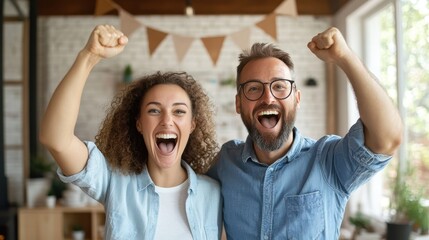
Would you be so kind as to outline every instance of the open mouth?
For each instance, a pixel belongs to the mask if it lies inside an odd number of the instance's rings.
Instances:
[[[161,153],[166,154],[171,153],[174,149],[176,145],[177,141],[177,135],[175,134],[157,134],[156,137],[156,143],[161,152]]]
[[[263,111],[259,113],[258,114],[258,120],[262,126],[263,126],[266,128],[274,128],[279,120],[279,112],[274,110],[270,110],[266,111]]]

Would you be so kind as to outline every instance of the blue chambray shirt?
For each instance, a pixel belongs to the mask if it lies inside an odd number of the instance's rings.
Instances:
[[[223,145],[219,154],[219,159],[215,166],[209,170],[209,175],[220,181],[222,194],[224,201],[224,222],[228,240],[255,239],[267,240],[274,239],[290,239],[309,240],[318,239],[331,240],[338,239],[340,226],[342,221],[346,203],[352,191],[367,181],[372,176],[386,165],[391,157],[373,153],[364,146],[363,124],[358,120],[343,139],[338,136],[326,136],[317,141],[301,136],[297,129],[293,129],[294,139],[293,143],[287,154],[269,166],[258,161],[252,146],[252,140],[248,137],[246,142],[236,140],[227,142]]]
[[[146,168],[141,174],[124,175],[111,169],[107,163],[105,158],[93,142],[86,142],[89,152],[89,158],[86,167],[80,172],[74,175],[68,176],[63,175],[59,168],[57,172],[62,181],[79,186],[82,190],[105,206],[106,215],[105,230],[106,239],[123,240],[146,239],[150,240],[154,238],[158,216],[159,202],[158,196],[155,190],[155,186],[148,173]],[[189,165],[182,161],[182,165],[186,168],[190,185],[186,202],[186,213],[193,239],[206,240],[220,239],[221,230],[222,230],[221,198],[219,185],[215,180],[203,175],[198,175],[191,169]]]

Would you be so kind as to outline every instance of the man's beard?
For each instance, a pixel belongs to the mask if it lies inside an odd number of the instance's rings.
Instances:
[[[288,114],[286,119],[284,119],[284,124],[282,125],[278,136],[271,135],[267,135],[263,136],[257,129],[256,127],[246,120],[241,116],[244,124],[248,130],[249,134],[253,141],[261,150],[266,151],[274,151],[280,149],[289,137],[293,129],[295,121],[296,113],[296,103],[294,109]],[[285,116],[284,112],[282,112],[282,116]]]

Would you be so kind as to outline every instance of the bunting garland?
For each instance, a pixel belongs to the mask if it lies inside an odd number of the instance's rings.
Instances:
[[[149,47],[149,51],[150,55],[154,55],[153,54],[157,48],[165,38],[168,34],[164,32],[150,27],[146,27],[147,29],[148,43]]]
[[[135,31],[143,25],[138,21],[130,14],[124,10],[122,9],[119,10],[120,22],[120,26],[121,30],[126,36],[130,37],[134,31]]]
[[[220,54],[225,37],[226,36],[217,36],[215,37],[202,37],[201,40],[206,48],[211,58],[213,63],[216,65],[218,58]]]
[[[292,0],[288,1],[289,0],[284,0],[274,11],[274,13],[281,15],[283,15],[298,16],[296,4],[296,1]]]
[[[114,10],[116,5],[114,3],[109,0],[97,0],[95,10],[95,15],[98,16],[105,14],[111,11],[112,10]]]
[[[233,42],[241,49],[247,49],[250,45],[250,36],[251,30],[250,28],[246,28],[244,29],[239,31],[231,34],[230,36]]]
[[[277,40],[276,21],[276,16],[273,12],[273,14],[270,14],[261,21],[257,23],[256,22],[256,26],[263,30],[265,32],[269,35],[275,40]]]
[[[172,34],[172,37],[174,45],[176,52],[177,57],[179,62],[181,62],[189,49],[194,39],[193,37],[187,37],[174,34]]]
[[[97,0],[94,15],[99,16],[105,14],[115,9],[118,11],[120,19],[120,27],[122,32],[129,37],[130,37],[133,32],[142,27],[145,27],[147,31],[148,44],[150,57],[151,57],[163,41],[168,35],[171,35],[175,49],[178,61],[181,62],[195,39],[195,37],[183,36],[173,33],[165,32],[145,25],[136,19],[129,13],[114,2],[110,0]],[[211,37],[199,37],[207,51],[214,65],[216,65],[226,37],[229,36],[234,43],[240,48],[243,49],[248,48],[250,44],[249,40],[250,36],[250,27],[247,27],[239,31],[226,35]],[[282,15],[297,16],[296,0],[284,0],[272,13],[268,14],[260,21],[254,25],[260,29],[277,41],[276,18],[277,15]]]

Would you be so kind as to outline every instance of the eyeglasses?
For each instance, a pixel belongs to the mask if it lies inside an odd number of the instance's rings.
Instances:
[[[293,88],[294,81],[286,79],[278,79],[271,82],[264,83],[258,80],[251,80],[244,83],[239,84],[239,88],[243,89],[243,93],[246,98],[251,101],[255,101],[259,99],[263,96],[265,89],[264,85],[269,85],[270,91],[271,93],[276,99],[283,100],[290,96]]]

